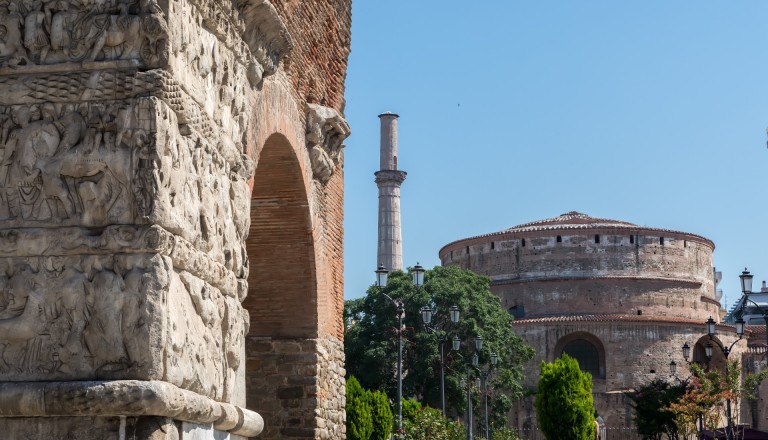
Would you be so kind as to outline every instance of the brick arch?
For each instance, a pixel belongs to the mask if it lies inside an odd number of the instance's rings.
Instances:
[[[703,335],[695,343],[693,347],[693,361],[699,364],[708,370],[718,370],[724,373],[726,370],[727,361],[724,354],[716,342],[723,344],[725,342],[716,336],[714,337],[715,341],[711,341],[713,347],[711,360],[707,362],[705,347],[710,340],[709,335]],[[728,347],[729,343],[724,345]]]
[[[316,268],[314,243],[309,203],[302,168],[292,145],[284,135],[277,133],[268,137],[260,153],[253,181],[250,212],[251,222],[246,245],[249,263],[248,295],[243,304],[250,314],[251,327],[249,333],[251,337],[292,338],[312,338],[317,336],[318,329]]]
[[[555,359],[561,356],[565,350],[566,346],[572,343],[576,343],[580,341],[585,341],[592,345],[596,351],[598,367],[598,375],[593,375],[593,379],[605,379],[606,375],[606,358],[604,346],[600,339],[591,333],[580,331],[566,335],[559,339],[555,347]]]

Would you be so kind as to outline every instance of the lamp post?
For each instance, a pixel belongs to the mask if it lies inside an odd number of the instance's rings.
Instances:
[[[471,391],[472,376],[471,375],[473,369],[477,369],[479,362],[479,354],[483,346],[483,337],[478,335],[474,340],[474,351],[471,356],[463,357],[459,352],[461,345],[461,340],[455,335],[452,340],[452,348],[461,357],[465,359],[466,371],[467,375],[466,380],[468,385],[467,390],[467,427],[466,440],[474,440],[473,423],[473,405]]]
[[[441,410],[444,418],[446,414],[445,393],[445,357],[444,348],[447,337],[447,330],[441,329],[436,325],[430,326],[433,316],[437,311],[437,307],[424,306],[421,310],[422,320],[428,332],[438,332],[438,342],[440,361],[440,388]],[[452,305],[449,310],[450,323],[454,325],[458,323],[460,316],[460,312],[458,306]]]
[[[744,336],[746,323],[741,316],[735,323],[735,329],[739,338],[727,347],[718,340],[714,338],[716,331],[716,323],[711,316],[705,323],[707,335],[709,338],[705,347],[705,353],[708,363],[711,361],[713,353],[713,342],[720,348],[727,362],[729,356],[733,348]],[[726,401],[726,411],[727,423],[726,436],[727,440],[733,440],[733,430],[731,404],[729,397]],[[683,354],[686,362],[690,353],[690,348],[686,342],[683,347]],[[751,289],[751,277],[749,283]]]
[[[760,293],[758,292],[752,292],[753,276],[745,267],[744,271],[739,275],[742,293],[743,293],[743,299],[741,302],[740,314],[742,319],[743,319],[745,308],[748,302],[761,313],[764,320],[765,321],[767,342],[768,344],[768,309],[758,304],[749,297],[751,294]]]
[[[387,284],[389,271],[380,264],[376,271],[376,285],[380,293],[390,301],[395,306],[398,320],[397,335],[397,413],[398,427],[397,434],[402,433],[403,424],[402,419],[402,365],[403,361],[402,356],[403,334],[403,322],[405,315],[405,302],[401,299],[394,299],[388,295],[383,291]],[[423,284],[425,270],[418,263],[412,270],[412,276],[413,284],[418,290]]]
[[[491,363],[490,367],[486,370],[480,372],[481,385],[481,389],[483,394],[484,402],[484,434],[486,439],[490,439],[491,437],[489,426],[488,393],[487,381],[493,370],[496,366],[498,362],[498,356],[495,352],[491,352]]]

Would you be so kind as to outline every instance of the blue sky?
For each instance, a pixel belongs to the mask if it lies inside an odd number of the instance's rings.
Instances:
[[[346,116],[353,130],[345,149],[345,298],[360,297],[375,278],[377,230],[377,190],[372,177],[378,167],[379,113],[390,110],[399,114],[399,166],[408,173],[401,195],[404,264],[439,265],[437,251],[450,241],[576,210],[594,216],[625,220],[641,225],[682,230],[702,235],[716,242],[715,264],[723,273],[722,287],[730,304],[739,294],[738,274],[746,265],[755,275],[755,284],[768,277],[768,208],[765,204],[768,112],[768,1],[546,1],[487,0],[477,3],[448,0],[358,0],[353,3],[352,51],[346,85]]]

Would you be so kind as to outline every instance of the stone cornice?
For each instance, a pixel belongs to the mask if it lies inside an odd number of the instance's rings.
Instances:
[[[556,275],[552,276],[527,277],[523,278],[507,278],[493,279],[490,285],[502,285],[517,284],[535,282],[562,282],[585,281],[614,281],[618,280],[639,281],[653,281],[677,283],[686,284],[698,287],[702,285],[701,281],[689,279],[669,277],[637,276],[593,275],[595,276],[559,276]]]
[[[375,183],[394,183],[398,185],[402,183],[406,178],[407,174],[405,171],[397,170],[381,170],[374,173],[375,175]]]
[[[0,417],[115,416],[158,416],[196,423],[212,424],[216,429],[247,437],[257,436],[263,429],[263,419],[258,413],[226,403],[217,402],[209,398],[162,381],[121,380],[115,381],[41,382],[10,382],[0,383]]]

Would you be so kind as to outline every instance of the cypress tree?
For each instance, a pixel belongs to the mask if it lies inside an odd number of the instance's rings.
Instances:
[[[553,363],[542,362],[535,403],[539,426],[548,440],[590,440],[594,438],[594,404],[593,400],[591,375],[581,371],[576,360],[564,354]]]
[[[367,392],[371,409],[373,430],[369,440],[384,440],[388,439],[393,425],[393,414],[389,402],[385,393],[380,391]]]
[[[346,418],[347,440],[369,440],[373,431],[373,423],[371,413],[371,408],[367,394],[358,381],[354,376],[350,376],[346,383]]]

